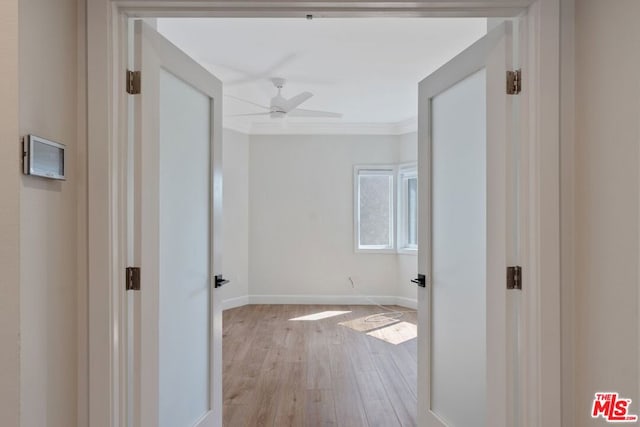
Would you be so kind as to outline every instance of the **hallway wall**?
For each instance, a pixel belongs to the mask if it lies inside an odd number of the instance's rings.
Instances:
[[[600,391],[617,391],[625,398],[633,399],[631,411],[640,414],[639,369],[639,247],[639,205],[640,84],[636,76],[640,66],[640,27],[637,22],[640,17],[640,2],[633,0],[602,1],[598,0],[575,1],[576,34],[576,68],[575,218],[575,426],[600,426],[604,421],[591,418],[590,411],[594,393]]]
[[[77,93],[77,0],[21,0],[19,7],[19,132],[21,136],[31,133],[66,144],[67,181],[56,181],[28,176],[21,176],[20,199],[20,401],[22,427],[67,427],[76,425],[76,386],[78,353],[76,312],[77,308],[77,188]],[[12,168],[16,168],[18,161],[14,156]]]
[[[20,373],[19,358],[20,344],[19,340],[20,330],[19,322],[20,292],[20,177],[21,173],[19,165],[20,151],[18,124],[18,102],[19,96],[18,83],[18,0],[3,0],[0,5],[0,99],[0,273],[0,415],[3,427],[17,427],[19,422],[19,393]]]

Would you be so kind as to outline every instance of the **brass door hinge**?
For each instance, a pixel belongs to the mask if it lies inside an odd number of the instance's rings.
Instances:
[[[127,70],[126,77],[126,90],[128,94],[140,94],[141,90],[141,71],[135,71]]]
[[[513,71],[507,71],[506,80],[506,93],[510,95],[516,95],[520,93],[522,89],[522,74],[520,69]]]
[[[140,267],[127,267],[126,270],[125,282],[126,290],[129,291],[129,290],[140,291]]]
[[[507,289],[512,290],[522,290],[522,270],[521,266],[507,266]]]

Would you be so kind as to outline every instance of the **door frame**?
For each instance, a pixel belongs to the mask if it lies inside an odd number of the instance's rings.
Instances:
[[[86,307],[78,310],[85,313],[88,330],[78,341],[88,343],[79,349],[79,378],[78,396],[86,395],[86,408],[79,406],[79,423],[99,427],[124,426],[126,413],[126,314],[126,294],[124,290],[126,196],[123,170],[126,166],[126,98],[124,84],[126,65],[127,17],[197,16],[232,17],[304,17],[309,13],[325,17],[436,17],[459,16],[514,17],[528,10],[527,28],[528,40],[527,53],[523,57],[523,103],[528,119],[523,125],[524,143],[526,147],[527,219],[524,225],[528,241],[524,264],[522,300],[525,331],[522,344],[524,380],[522,413],[525,426],[561,426],[560,227],[560,0],[494,0],[450,1],[424,0],[416,2],[320,1],[250,2],[155,0],[87,0],[86,15],[80,17],[80,27],[87,44],[86,100],[87,104],[86,122],[78,126],[87,133],[87,236],[88,262]]]

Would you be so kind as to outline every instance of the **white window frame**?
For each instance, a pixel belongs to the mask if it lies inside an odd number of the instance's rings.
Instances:
[[[395,220],[396,216],[396,191],[397,169],[396,165],[384,164],[386,165],[355,165],[353,171],[353,178],[354,191],[353,195],[354,207],[354,249],[356,253],[377,253],[396,254],[396,224]],[[360,242],[360,200],[359,177],[364,170],[369,175],[378,175],[391,176],[392,180],[390,187],[391,194],[390,207],[390,222],[389,235],[390,246],[386,247],[374,247],[373,245],[366,247],[361,247]]]
[[[417,178],[417,163],[413,162],[399,165],[398,169],[397,178],[397,237],[396,241],[397,249],[397,253],[402,254],[417,255],[418,244],[409,244],[407,237],[408,223],[407,219],[408,205],[407,189],[408,185],[408,179]]]

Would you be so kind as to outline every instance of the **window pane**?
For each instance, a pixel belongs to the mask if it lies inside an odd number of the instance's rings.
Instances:
[[[411,246],[417,246],[417,178],[409,178],[407,182],[407,244]]]
[[[393,177],[388,175],[359,175],[359,224],[360,228],[359,233],[360,246],[372,246],[386,248],[392,247],[391,241],[392,219],[391,207],[392,205],[392,183]]]

